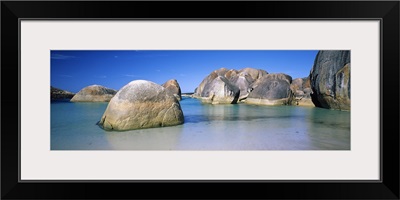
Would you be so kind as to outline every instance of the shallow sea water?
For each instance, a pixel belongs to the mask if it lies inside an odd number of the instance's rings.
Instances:
[[[121,132],[113,131],[105,131],[96,125],[105,111],[108,103],[85,103],[51,102],[51,150],[350,150],[350,112],[308,107],[284,106],[258,106],[242,104],[228,105],[215,105],[203,104],[197,99],[183,97],[181,104],[185,119],[184,124],[176,126],[126,131]]]

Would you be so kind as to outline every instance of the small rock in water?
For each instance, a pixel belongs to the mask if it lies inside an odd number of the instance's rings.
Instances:
[[[71,100],[71,102],[106,102],[110,101],[113,96],[117,93],[117,91],[103,86],[97,85],[92,85],[84,88],[79,91]]]

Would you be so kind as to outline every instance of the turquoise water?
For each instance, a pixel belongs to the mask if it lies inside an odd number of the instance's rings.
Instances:
[[[199,100],[185,97],[180,103],[185,117],[185,124],[177,126],[126,131],[122,132],[107,132],[96,125],[107,107],[107,103],[85,103],[51,102],[51,150],[350,150],[350,112],[330,110],[318,108],[287,106],[257,106],[241,104],[231,105],[215,105],[201,104]]]

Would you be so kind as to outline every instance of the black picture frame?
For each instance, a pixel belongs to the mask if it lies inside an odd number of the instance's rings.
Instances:
[[[244,199],[399,199],[399,65],[399,1],[254,1],[250,2],[238,1],[200,2],[178,1],[171,2],[163,1],[114,1],[1,1],[1,92],[2,96],[1,101],[1,199],[148,199],[203,199],[207,198]],[[165,18],[172,19],[203,19],[207,20],[222,19],[333,19],[341,20],[354,19],[381,19],[381,120],[381,170],[382,180],[377,182],[363,181],[354,182],[342,181],[329,182],[319,181],[139,181],[133,182],[127,181],[115,182],[77,181],[42,182],[19,182],[19,128],[20,112],[19,47],[19,22],[21,18],[28,19],[139,19]]]

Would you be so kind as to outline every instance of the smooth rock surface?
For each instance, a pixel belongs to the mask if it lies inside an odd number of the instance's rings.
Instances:
[[[346,110],[350,110],[350,51],[341,51],[333,50],[331,51],[319,51],[317,55],[312,69],[310,73],[310,77],[311,87],[313,92],[311,95],[312,100],[315,106],[325,108],[331,109]]]
[[[225,68],[221,68],[217,70],[215,70],[206,77],[203,80],[195,90],[193,97],[199,98],[203,103],[220,104],[230,104],[237,103],[239,96],[240,91],[238,87],[233,84],[227,79],[225,75],[229,73],[228,77],[236,75],[237,71],[235,70],[229,70]]]
[[[254,81],[253,79],[248,73],[244,72],[241,72],[237,75],[230,78],[232,79],[228,80],[234,85],[239,88],[240,92],[239,96],[239,100],[247,98],[252,89],[250,86]]]
[[[247,99],[246,98],[246,103],[250,104],[273,105],[290,105],[293,100],[293,94],[290,85],[293,79],[288,75],[281,73],[278,74],[268,74],[263,76],[252,84],[253,91],[251,91]]]
[[[184,121],[183,113],[178,100],[162,86],[152,82],[143,80],[135,80],[126,85],[121,89],[118,92],[110,101],[99,123],[100,126],[107,130],[119,130],[117,131],[127,130],[158,127],[172,126],[182,124]]]
[[[201,94],[202,99],[201,97],[202,102],[206,103],[219,104],[234,104],[238,102],[240,92],[239,88],[233,84],[223,76],[219,76],[214,79],[214,80],[207,84],[205,86]]]
[[[111,100],[111,99],[117,92],[116,90],[104,87],[105,86],[97,85],[92,85],[84,88],[79,91],[71,100],[71,102],[107,102]]]
[[[199,97],[204,97],[202,96],[204,88],[204,87],[209,84],[216,78],[218,77],[218,74],[214,71],[212,72],[207,76],[206,76],[195,90],[194,96]]]

